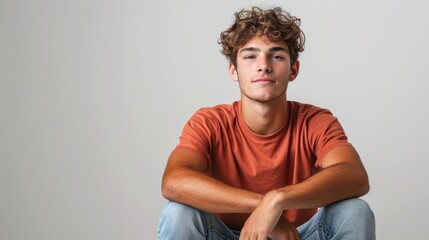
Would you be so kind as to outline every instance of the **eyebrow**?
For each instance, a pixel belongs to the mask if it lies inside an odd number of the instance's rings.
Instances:
[[[248,51],[253,52],[260,52],[261,50],[260,48],[254,47],[246,47],[248,48],[244,48],[239,51],[239,53],[240,53]],[[273,47],[269,49],[269,52],[286,51],[284,52],[289,53],[288,49],[278,46],[277,47]]]

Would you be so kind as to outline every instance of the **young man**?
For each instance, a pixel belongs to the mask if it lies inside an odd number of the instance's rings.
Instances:
[[[298,56],[303,50],[304,36],[299,27],[299,20],[278,8],[266,10],[254,7],[249,10],[243,10],[235,14],[235,21],[232,26],[221,34],[219,42],[223,48],[222,53],[230,60],[229,73],[232,79],[238,82],[242,99],[230,105],[221,105],[201,109],[194,114],[184,127],[180,142],[170,155],[164,174],[162,185],[163,196],[169,200],[162,213],[158,233],[158,239],[196,240],[201,239],[244,239],[259,240],[272,239],[285,240],[308,239],[375,239],[375,226],[373,214],[367,203],[358,198],[370,191],[367,174],[356,151],[349,142],[339,122],[328,110],[305,104],[286,100],[287,85],[297,77],[299,70]]]

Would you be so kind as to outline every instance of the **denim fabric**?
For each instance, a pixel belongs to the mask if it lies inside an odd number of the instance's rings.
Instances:
[[[363,199],[353,198],[334,203],[325,207],[319,209],[319,211],[307,222],[299,227],[298,230],[303,240],[353,240],[375,240],[375,218],[373,213],[368,204]]]
[[[375,220],[374,215],[367,203],[363,200],[356,198],[337,202],[322,208],[307,222],[298,228],[302,240],[325,240],[329,239],[334,240],[371,240],[375,239]],[[213,214],[202,211],[186,205],[170,201],[166,205],[161,214],[160,222],[158,230],[158,240],[207,240],[237,240],[239,237],[239,231],[231,230],[219,219]]]

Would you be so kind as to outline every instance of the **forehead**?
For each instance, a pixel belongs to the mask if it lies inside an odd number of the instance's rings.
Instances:
[[[267,36],[263,35],[261,36],[255,36],[248,41],[241,47],[238,49],[238,53],[242,52],[244,50],[249,50],[268,51],[274,49],[279,51],[284,49],[287,53],[288,51],[288,47],[286,43],[282,41],[271,41]]]

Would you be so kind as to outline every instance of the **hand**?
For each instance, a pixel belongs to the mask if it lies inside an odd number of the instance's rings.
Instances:
[[[269,236],[278,240],[299,240],[300,238],[298,233],[296,229],[286,218],[282,217],[283,210],[280,202],[275,191],[273,191],[264,196],[261,202],[258,206],[253,212],[247,220],[241,232],[240,236],[240,240],[266,240]]]
[[[286,218],[282,216],[281,216],[278,223],[277,224],[270,234],[269,237],[276,240],[301,240],[301,238],[297,230],[293,224]]]

